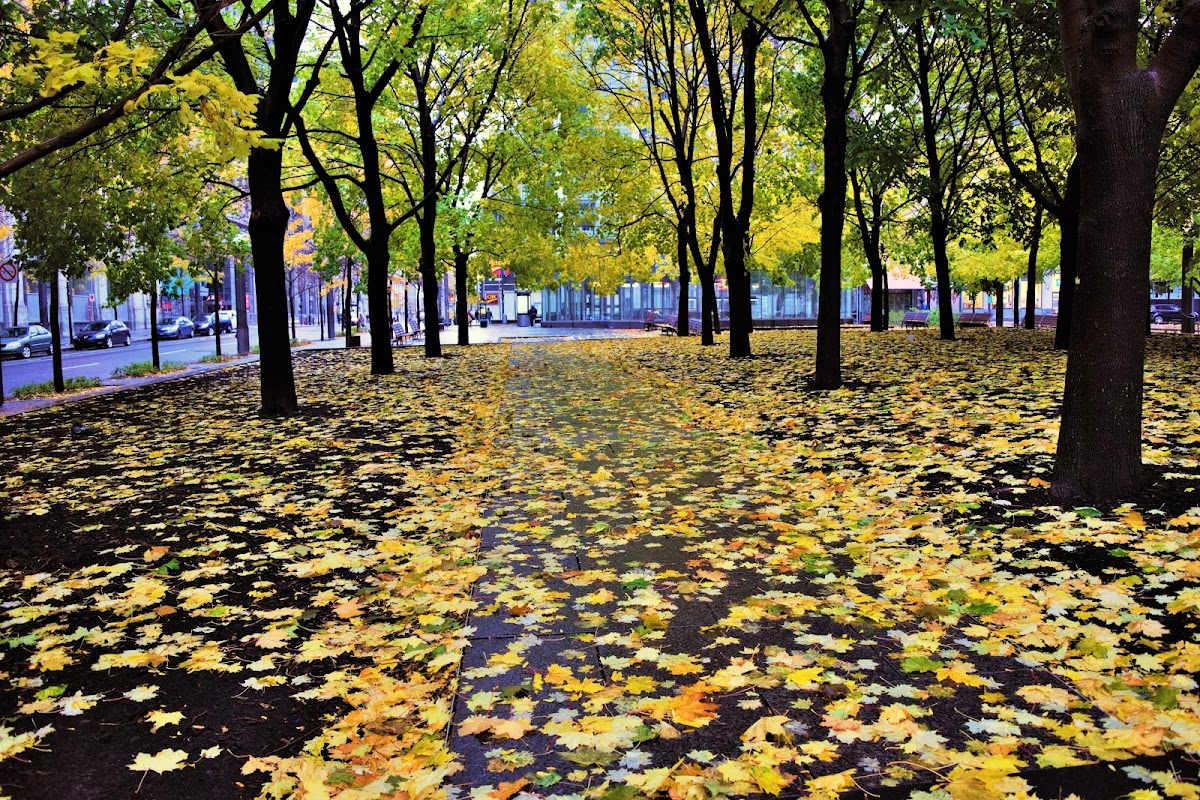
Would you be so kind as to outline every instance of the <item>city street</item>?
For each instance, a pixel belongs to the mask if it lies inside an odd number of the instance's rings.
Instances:
[[[63,352],[64,378],[89,377],[108,379],[118,367],[151,360],[151,344],[149,338],[134,338],[130,346],[117,346],[110,349],[95,349],[77,350],[67,346]],[[29,359],[4,359],[2,364],[4,393],[7,398],[18,387],[52,379],[52,358],[45,355],[36,355]],[[160,342],[160,357],[163,362],[170,361],[192,363],[215,352],[214,336],[197,336],[189,339],[177,340],[164,340]],[[231,334],[222,334],[222,354],[236,354],[236,337]],[[250,327],[251,346],[257,345],[257,329]]]

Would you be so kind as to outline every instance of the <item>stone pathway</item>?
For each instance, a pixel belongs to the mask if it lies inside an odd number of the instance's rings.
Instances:
[[[503,490],[494,497],[494,525],[483,532],[480,560],[489,570],[478,586],[471,647],[465,652],[451,745],[466,767],[454,778],[462,797],[590,796],[621,799],[670,791],[672,797],[731,795],[829,796],[855,788],[901,795],[946,776],[1004,785],[1020,765],[1063,746],[1056,732],[1066,725],[1103,727],[1103,716],[1071,693],[1069,685],[1015,653],[980,655],[973,640],[902,611],[845,548],[833,523],[758,437],[713,433],[689,422],[669,387],[653,386],[579,347],[513,346],[503,447],[512,459]],[[963,661],[970,673],[950,673],[910,662],[915,651],[943,663]],[[1062,698],[1014,714],[1009,706],[1035,686],[1030,698]],[[959,627],[978,622],[964,614]]]

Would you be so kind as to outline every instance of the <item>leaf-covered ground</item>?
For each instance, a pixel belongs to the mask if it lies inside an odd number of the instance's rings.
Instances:
[[[297,364],[307,413],[287,422],[254,419],[255,373],[245,368],[7,421],[1,624],[0,794],[23,797],[388,797],[718,797],[756,794],[823,797],[859,791],[917,797],[1198,797],[1200,527],[1195,341],[1156,337],[1148,364],[1146,442],[1154,485],[1121,507],[1059,509],[1046,499],[1063,362],[1042,333],[984,331],[948,344],[926,332],[846,335],[847,389],[822,395],[803,388],[814,346],[811,333],[755,334],[756,358],[734,362],[692,340],[648,339],[475,348],[440,362],[401,356],[396,377],[371,379],[362,353],[311,354]]]

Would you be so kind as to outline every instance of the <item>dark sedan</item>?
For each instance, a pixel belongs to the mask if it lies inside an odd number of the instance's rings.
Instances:
[[[76,349],[83,349],[92,347],[103,348],[110,348],[118,344],[131,345],[131,333],[124,323],[117,320],[110,321],[98,321],[90,323],[80,330],[73,339],[73,344]]]
[[[31,324],[26,326],[13,326],[0,330],[0,353],[4,356],[15,356],[23,358],[30,358],[34,352],[44,352],[49,355],[53,352],[52,338],[49,330],[37,324]]]
[[[1183,313],[1180,306],[1172,304],[1152,304],[1151,309],[1151,315],[1152,321],[1156,324],[1161,324],[1167,322],[1180,322],[1183,318]]]
[[[176,339],[191,338],[195,331],[195,325],[189,318],[182,316],[167,316],[159,320],[157,324],[157,334],[159,339]]]
[[[200,316],[195,319],[195,332],[199,335],[213,335],[214,331],[214,315],[210,314],[206,314]],[[220,324],[220,329],[222,333],[232,333],[236,323],[230,311],[221,311],[219,316]]]

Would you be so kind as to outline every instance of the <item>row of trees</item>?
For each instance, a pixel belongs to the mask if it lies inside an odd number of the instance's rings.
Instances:
[[[222,184],[248,198],[250,247],[257,275],[264,414],[290,414],[298,409],[288,348],[285,243],[291,212],[287,193],[320,190],[320,209],[310,209],[317,263],[331,276],[356,261],[366,274],[374,374],[391,373],[389,282],[398,265],[412,265],[423,286],[426,319],[437,319],[437,275],[454,267],[460,337],[464,345],[471,279],[497,261],[514,269],[527,287],[585,278],[600,290],[630,275],[677,276],[682,288],[699,281],[704,344],[727,322],[730,356],[751,355],[751,269],[807,271],[821,287],[814,389],[841,386],[839,289],[864,264],[873,281],[872,327],[884,328],[888,258],[897,256],[937,285],[942,338],[955,337],[950,299],[956,280],[997,291],[1024,271],[1035,284],[1044,233],[1055,222],[1061,290],[1057,346],[1070,350],[1055,494],[1115,495],[1139,481],[1142,370],[1153,222],[1190,237],[1196,150],[1187,85],[1200,62],[1200,0],[1174,0],[1146,9],[1132,0],[1011,0],[1003,4],[957,0],[585,0],[566,8],[519,0],[271,0],[262,3],[94,4],[65,0],[0,17],[0,47],[10,57],[0,121],[11,134],[0,164],[6,203],[24,223],[35,210],[46,175],[86,174],[93,185],[79,190],[81,238],[109,243],[89,258],[136,261],[185,216],[172,181],[201,178],[207,198]],[[723,273],[729,288],[729,319],[717,314],[715,280]],[[47,253],[47,264],[82,264],[80,252]],[[426,354],[440,356],[440,338],[427,336]],[[689,308],[681,300],[679,329],[686,333]],[[112,213],[123,191],[131,214]],[[22,249],[40,253],[30,233]]]

